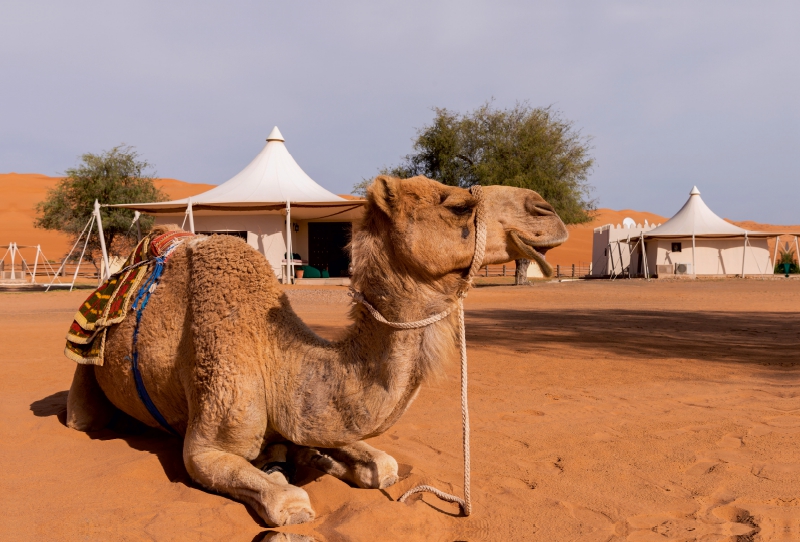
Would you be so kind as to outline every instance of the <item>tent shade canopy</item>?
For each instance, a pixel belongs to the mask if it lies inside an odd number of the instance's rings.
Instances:
[[[296,218],[321,216],[356,209],[364,205],[364,200],[348,200],[330,192],[318,184],[303,171],[288,151],[280,131],[275,127],[268,137],[265,145],[255,158],[240,172],[229,180],[210,190],[195,196],[166,202],[119,204],[113,206],[133,209],[152,214],[179,214],[184,212],[190,203],[194,212],[213,211],[235,212],[262,211],[281,211],[289,203]]]
[[[641,233],[646,238],[671,238],[675,239],[686,238],[742,238],[746,236],[750,238],[770,238],[782,234],[777,232],[767,232],[749,231],[728,222],[717,215],[707,206],[700,196],[700,192],[695,185],[690,193],[689,199],[679,211],[665,223],[651,230]],[[634,235],[630,239],[638,239],[640,235]]]

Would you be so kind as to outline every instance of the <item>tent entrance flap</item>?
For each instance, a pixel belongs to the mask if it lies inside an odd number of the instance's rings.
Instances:
[[[308,222],[308,233],[309,265],[321,271],[327,270],[331,277],[349,277],[350,256],[346,247],[350,240],[352,223],[348,222]]]

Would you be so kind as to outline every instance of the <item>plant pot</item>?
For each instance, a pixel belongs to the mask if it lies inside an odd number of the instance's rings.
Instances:
[[[296,278],[301,279],[299,278],[303,278],[304,274],[304,269],[296,269]]]
[[[786,279],[787,277],[788,279],[789,275],[791,264],[789,263],[784,263],[782,264],[784,271]]]

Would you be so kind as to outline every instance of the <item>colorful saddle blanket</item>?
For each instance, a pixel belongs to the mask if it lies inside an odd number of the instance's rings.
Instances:
[[[123,321],[131,307],[131,303],[138,288],[143,281],[152,271],[157,258],[161,258],[165,261],[179,245],[194,234],[182,231],[171,231],[158,235],[151,235],[144,238],[136,247],[124,264],[121,270],[113,275],[88,297],[76,314],[68,332],[66,346],[64,352],[69,359],[81,364],[103,365],[106,334],[109,327]]]

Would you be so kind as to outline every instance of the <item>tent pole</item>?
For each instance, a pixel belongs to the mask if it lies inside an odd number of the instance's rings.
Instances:
[[[294,284],[293,251],[291,233],[290,203],[287,198],[286,208],[286,261],[287,284]]]
[[[693,231],[692,240],[692,260],[693,278],[696,278],[697,273],[696,270],[695,247],[696,243],[695,242],[695,235]]]
[[[629,253],[628,277],[629,281],[631,278],[632,255],[632,253],[630,245],[630,232],[628,232],[627,241],[627,246]]]
[[[798,259],[798,265],[800,265],[800,250],[798,247],[798,238],[795,234],[795,245],[796,249],[795,254]]]
[[[629,250],[630,266],[632,266],[633,258],[635,251],[640,248],[639,247],[641,240],[641,236],[636,242],[632,248],[631,248],[629,244]],[[637,275],[642,273],[640,268],[639,270],[638,262],[638,258],[637,261]]]
[[[136,223],[137,229],[137,242],[140,242],[142,238],[141,233],[141,229],[139,220],[142,214],[138,211],[134,211],[134,222]]]
[[[611,266],[610,275],[613,279],[615,268],[615,266],[613,256],[613,249],[611,244],[610,241],[607,247],[608,251],[609,258],[610,256]]]
[[[54,274],[54,278],[56,272],[52,266],[51,266],[47,260],[45,255],[44,254],[42,250],[41,252],[41,257],[43,261],[43,267],[45,276],[48,277],[50,273]]]
[[[73,290],[79,271],[83,256],[84,256],[91,234],[92,224],[95,220],[93,219],[88,231],[84,246],[74,273],[72,282],[70,288],[70,292]]]
[[[780,238],[780,236],[777,236],[775,240],[775,247],[773,257],[773,262],[772,268],[774,274],[774,269],[777,264],[777,255]]]
[[[6,252],[0,260],[0,265],[1,267],[4,262],[5,256],[9,253],[11,246],[11,244],[8,245]],[[5,277],[4,276],[1,272],[0,274],[0,279],[2,279]],[[4,267],[1,269],[3,270],[2,272],[4,273]]]
[[[189,199],[188,197],[187,209],[189,224],[190,231],[193,235],[195,232],[195,228],[193,215],[193,211],[192,207],[193,207],[191,196]]]
[[[745,278],[745,265],[746,249],[748,240],[747,236],[747,232],[745,232],[743,251],[742,272],[741,274],[742,278]]]
[[[101,282],[105,279],[110,277],[110,270],[107,251],[105,243],[104,235],[100,211],[100,205],[97,199],[95,200],[94,207],[94,213],[96,217],[98,232],[103,259],[103,263],[105,267],[105,271],[101,273]],[[88,236],[87,241],[88,243]]]
[[[644,234],[643,233],[641,238],[642,244],[642,248],[641,248],[643,255],[644,275],[646,280],[649,280],[649,268],[647,260],[646,251],[646,246]]]
[[[16,247],[16,243],[12,242],[10,243],[11,259],[11,272],[10,277],[11,281],[16,279],[15,268],[15,259]]]
[[[24,279],[25,273],[25,272],[29,270],[29,267],[27,262],[20,252],[19,254],[21,261],[21,268],[20,279]],[[19,252],[19,248],[17,243],[14,244],[17,249]]]
[[[35,259],[34,264],[33,273],[31,279],[31,283],[35,283],[36,279],[36,275],[40,250],[40,245],[37,245],[37,250]]]
[[[47,292],[58,277],[62,272],[69,258],[79,243],[83,235],[88,227],[93,223],[94,219],[94,214],[92,216],[84,228],[66,257],[62,261],[61,265],[54,275],[47,288],[45,291]],[[61,282],[59,278],[59,282]]]

